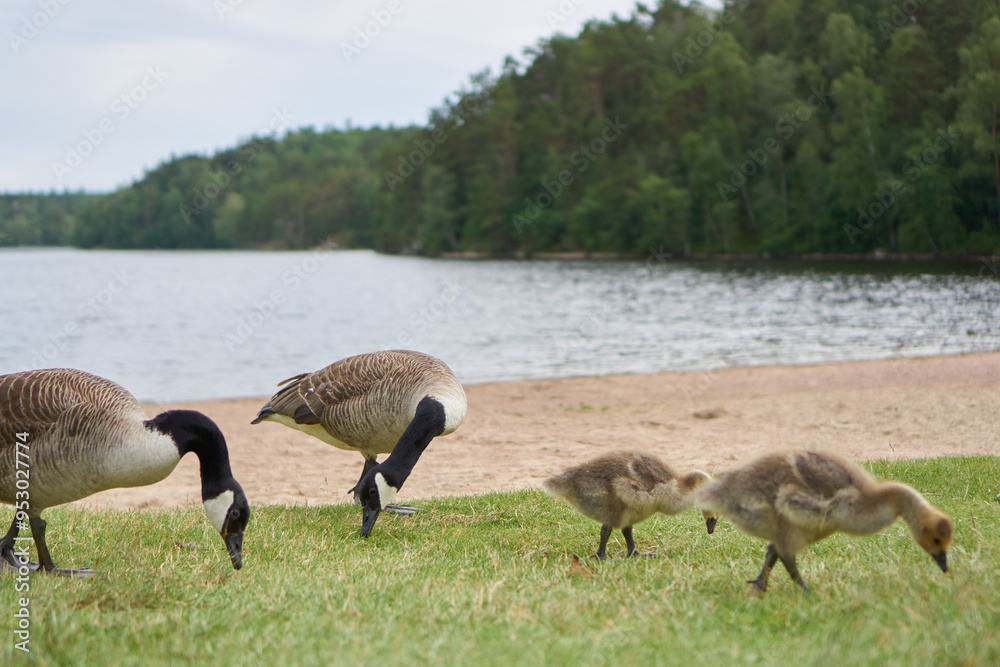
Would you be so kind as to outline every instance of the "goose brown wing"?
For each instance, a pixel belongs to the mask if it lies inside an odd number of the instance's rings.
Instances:
[[[85,372],[69,369],[45,369],[0,376],[0,448],[13,447],[12,441],[17,433],[27,432],[30,438],[37,440],[51,432],[58,425],[65,429],[73,429],[75,425],[66,421],[66,414],[79,412],[77,406],[88,405],[99,410],[106,409],[115,411],[123,414],[133,410],[142,417],[141,407],[133,395],[117,384]]]
[[[315,372],[298,375],[283,382],[283,386],[261,410],[254,423],[261,421],[270,414],[279,414],[292,418],[299,424],[321,424],[336,437],[342,435],[337,433],[335,416],[349,410],[352,403],[373,401],[374,390],[399,372],[399,363],[393,356],[386,354],[366,354],[343,359]]]
[[[257,416],[251,423],[255,424],[259,423],[272,414],[278,414],[293,418],[298,424],[319,424],[322,411],[322,405],[315,393],[315,388],[309,378],[316,374],[303,373],[278,383],[282,388],[261,408]]]
[[[0,494],[12,494],[14,471],[17,465],[18,443],[27,442],[32,467],[68,471],[61,457],[67,456],[66,443],[89,442],[103,448],[118,440],[118,431],[133,423],[140,425],[145,416],[137,400],[126,390],[113,382],[85,372],[69,369],[45,369],[0,376]],[[51,445],[62,442],[63,450]]]

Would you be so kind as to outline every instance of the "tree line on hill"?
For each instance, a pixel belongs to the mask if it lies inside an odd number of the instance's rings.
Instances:
[[[6,195],[0,198],[0,245],[69,243],[82,247],[141,248],[202,248],[309,247],[321,240],[391,252],[511,254],[572,251],[647,254],[653,251],[690,254],[927,253],[946,255],[1000,253],[1000,147],[996,135],[1000,97],[1000,6],[993,0],[730,0],[719,12],[666,0],[654,8],[638,5],[631,17],[589,22],[577,37],[558,34],[525,51],[523,63],[508,57],[499,73],[481,72],[431,113],[426,126],[294,130],[281,137],[257,137],[211,156],[187,155],[166,161],[129,186],[107,194]],[[546,14],[556,30],[563,19],[559,9]]]

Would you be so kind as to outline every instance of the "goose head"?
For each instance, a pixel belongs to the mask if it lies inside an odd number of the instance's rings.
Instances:
[[[953,526],[951,520],[943,513],[928,505],[910,525],[911,531],[915,540],[936,562],[943,572],[947,573],[947,551],[953,535]]]
[[[392,500],[398,491],[400,484],[395,484],[386,475],[387,473],[379,469],[382,466],[378,466],[369,472],[360,485],[360,496],[363,514],[361,537],[367,537],[375,524],[379,514]]]
[[[248,502],[242,488],[232,475],[225,438],[215,422],[200,412],[189,410],[173,410],[162,413],[148,422],[146,426],[170,436],[182,457],[189,452],[194,452],[200,460],[203,502],[208,519],[223,538],[235,569],[240,569],[242,565],[241,555],[242,539],[250,514]]]
[[[242,567],[242,558],[241,554],[243,535],[248,523],[250,515],[250,508],[243,490],[235,480],[230,480],[223,490],[213,497],[205,498],[203,502],[206,514],[213,526],[222,536],[234,568],[238,570]]]

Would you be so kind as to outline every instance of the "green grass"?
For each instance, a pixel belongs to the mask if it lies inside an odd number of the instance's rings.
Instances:
[[[594,566],[592,576],[571,572],[572,555],[588,556],[596,550],[599,526],[539,490],[418,502],[430,512],[409,517],[382,515],[369,540],[359,538],[360,512],[355,507],[256,508],[244,544],[244,569],[234,572],[221,542],[200,510],[107,512],[55,509],[48,511],[50,547],[58,564],[103,569],[106,575],[85,581],[35,575],[31,579],[31,654],[10,650],[16,597],[12,575],[0,576],[1,661],[46,665],[107,664],[380,664],[506,665],[739,664],[999,664],[1000,656],[1000,530],[1000,458],[978,457],[872,464],[874,474],[910,483],[951,516],[957,525],[946,576],[912,540],[902,521],[867,539],[833,536],[800,553],[799,568],[812,590],[803,594],[778,566],[766,596],[753,597],[745,580],[757,575],[766,545],[721,520],[714,535],[706,535],[699,512],[649,519],[634,530],[640,549],[659,551],[659,558],[620,558],[625,548],[619,533],[608,547],[614,558]]]

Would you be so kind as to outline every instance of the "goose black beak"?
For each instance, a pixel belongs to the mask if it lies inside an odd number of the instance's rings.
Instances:
[[[235,533],[223,536],[224,541],[228,552],[231,558],[234,568],[237,570],[241,569],[242,563],[241,553],[243,537],[243,533]]]
[[[708,534],[713,534],[717,521],[717,517],[711,517],[706,519],[706,523],[707,529]]]
[[[361,531],[360,533],[361,537],[367,537],[374,526],[381,511],[381,509],[371,509],[366,506],[363,509],[363,518]]]
[[[946,573],[948,572],[947,563],[947,551],[942,551],[937,554],[931,554],[933,558],[937,563],[943,572]]]

